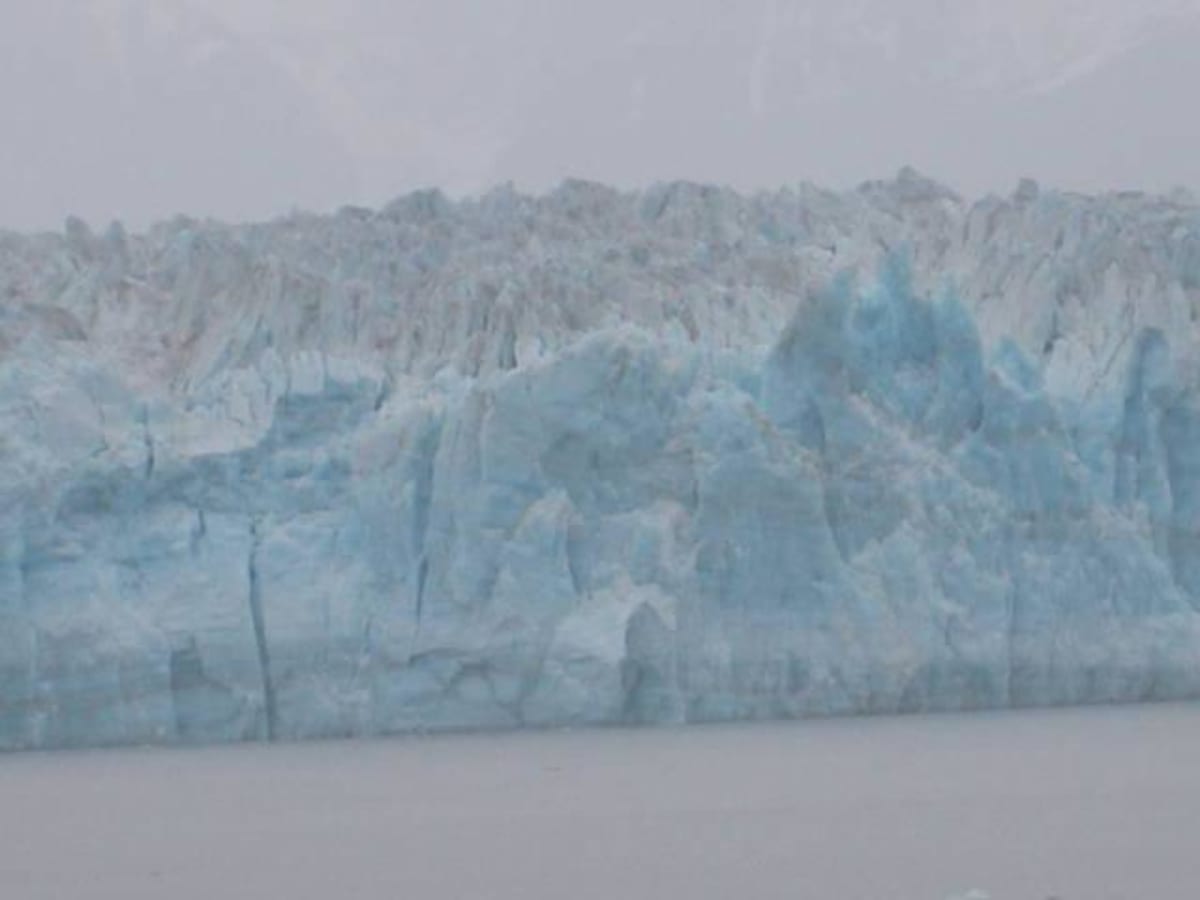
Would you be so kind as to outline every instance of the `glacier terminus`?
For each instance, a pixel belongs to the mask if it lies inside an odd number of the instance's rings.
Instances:
[[[697,721],[1178,699],[1200,694],[1200,206],[1188,193],[1071,195],[1024,182],[1012,196],[971,202],[911,170],[845,193],[802,186],[751,195],[683,182],[628,193],[578,181],[536,198],[505,188],[459,202],[427,190],[382,207],[238,226],[179,218],[136,235],[70,220],[63,234],[0,234],[0,749],[277,739],[473,728]]]

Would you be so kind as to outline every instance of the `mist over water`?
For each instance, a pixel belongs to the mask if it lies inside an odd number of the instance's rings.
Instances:
[[[285,746],[13,756],[0,758],[0,895],[24,900],[259,897],[317,900],[369,897],[622,900],[835,897],[839,900],[942,900],[978,889],[994,900],[1152,900],[1190,897],[1200,879],[1195,840],[1200,796],[1200,709],[1192,705],[653,730],[520,734]]]

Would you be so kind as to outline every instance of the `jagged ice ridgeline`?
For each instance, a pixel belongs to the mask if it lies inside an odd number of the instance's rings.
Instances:
[[[1012,196],[970,203],[909,170],[895,179],[839,194],[806,186],[750,196],[681,182],[631,194],[576,181],[538,198],[503,189],[454,204],[435,191],[409,195],[386,207],[239,226],[178,219],[138,236],[69,222],[65,234],[0,235],[0,748],[373,734],[456,728],[710,720],[1163,699],[1200,696],[1200,206],[1189,196],[1068,195],[1025,184]]]

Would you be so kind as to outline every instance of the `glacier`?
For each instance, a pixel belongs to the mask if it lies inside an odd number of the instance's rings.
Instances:
[[[1200,207],[1189,193],[1082,196],[1023,182],[1013,195],[970,202],[910,169],[842,193],[805,185],[752,195],[683,182],[628,193],[577,180],[539,197],[504,188],[464,201],[419,191],[385,206],[236,226],[181,217],[136,235],[70,220],[61,234],[0,234],[0,749],[305,738],[473,728],[699,721],[1196,698],[1200,695]]]

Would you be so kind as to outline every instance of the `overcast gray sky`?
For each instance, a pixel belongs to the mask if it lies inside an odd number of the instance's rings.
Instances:
[[[537,191],[573,175],[630,186],[683,177],[755,189],[806,180],[844,187],[912,164],[967,194],[1009,190],[1022,174],[1077,189],[1200,187],[1200,121],[1190,113],[1191,94],[1200,80],[1200,0],[647,0],[7,0],[0,8],[0,227],[56,228],[70,212],[101,225],[117,217],[136,227],[177,212],[240,219],[353,203],[379,205],[402,191],[434,184],[461,195],[510,180]]]

